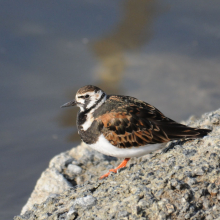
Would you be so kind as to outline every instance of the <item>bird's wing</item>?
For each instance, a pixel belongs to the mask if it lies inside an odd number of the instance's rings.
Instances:
[[[158,126],[153,122],[148,119],[150,118],[154,119],[157,118],[161,119],[166,117],[161,113],[155,110],[152,106],[144,108],[135,104],[130,103],[126,105],[120,106],[116,109],[111,110],[111,111],[101,115],[96,119],[103,123],[103,129],[102,131],[105,137],[111,144],[120,148],[128,148],[134,146],[142,146],[147,144],[151,144],[167,142],[170,140],[165,132]]]
[[[189,137],[190,138],[201,137],[205,135],[210,130],[202,129],[197,129],[186,126],[178,123],[167,117],[156,108],[149,104],[131,97],[122,97],[124,98],[123,102],[115,108],[112,109],[104,114],[100,115],[97,119],[103,124],[103,128],[102,132],[107,140],[113,145],[120,148],[127,148],[135,146],[142,146],[148,144],[152,144],[168,142],[168,141],[178,139]],[[118,96],[114,98],[119,99]]]

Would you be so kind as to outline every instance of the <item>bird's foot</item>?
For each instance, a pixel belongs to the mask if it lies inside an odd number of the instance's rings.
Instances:
[[[116,172],[118,171],[115,169],[110,169],[109,172],[103,175],[99,178],[100,180],[109,176],[111,172],[117,173]]]
[[[125,167],[127,163],[130,159],[131,158],[125,158],[122,162],[118,167],[114,169],[110,169],[109,172],[103,175],[99,178],[100,180],[109,176],[111,172],[117,173],[118,169]]]

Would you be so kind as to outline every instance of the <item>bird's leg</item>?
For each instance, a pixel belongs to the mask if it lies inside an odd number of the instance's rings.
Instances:
[[[110,169],[109,172],[100,177],[99,179],[101,179],[105,178],[109,176],[111,172],[117,173],[117,170],[121,168],[124,168],[129,160],[131,159],[129,158],[125,158],[122,162],[118,167],[114,169]]]

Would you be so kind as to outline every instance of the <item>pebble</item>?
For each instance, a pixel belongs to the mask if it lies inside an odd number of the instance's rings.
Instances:
[[[81,173],[82,172],[82,168],[78,166],[73,164],[69,164],[67,168],[67,169],[69,173],[77,175]]]
[[[204,173],[203,169],[201,168],[196,168],[193,172],[194,175],[198,176],[202,176]]]
[[[196,179],[194,178],[188,178],[187,183],[187,184],[191,186],[195,184],[196,184]]]
[[[89,195],[82,198],[78,198],[72,203],[75,205],[80,205],[82,207],[90,207],[94,205],[95,205],[97,199],[91,195]]]

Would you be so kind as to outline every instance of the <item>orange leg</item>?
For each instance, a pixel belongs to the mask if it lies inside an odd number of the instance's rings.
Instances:
[[[109,172],[100,177],[99,179],[101,179],[105,178],[109,176],[111,172],[117,173],[117,170],[121,168],[124,168],[129,160],[131,159],[129,158],[125,158],[122,162],[118,167],[114,169],[110,169]]]

